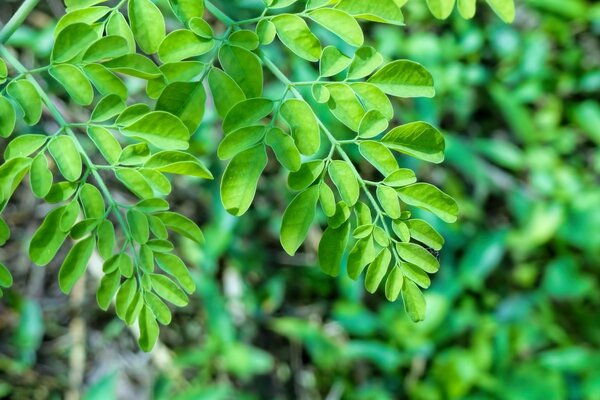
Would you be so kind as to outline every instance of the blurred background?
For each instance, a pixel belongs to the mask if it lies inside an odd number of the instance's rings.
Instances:
[[[395,102],[398,123],[424,119],[445,131],[448,147],[446,162],[438,167],[404,158],[400,162],[417,170],[420,179],[440,186],[458,200],[463,214],[457,224],[448,225],[423,214],[448,240],[440,256],[442,267],[427,295],[427,321],[413,325],[405,315],[402,302],[388,303],[382,293],[367,295],[361,282],[325,277],[316,264],[315,252],[321,232],[314,227],[304,253],[292,259],[281,250],[278,238],[280,217],[293,194],[283,189],[286,177],[273,165],[268,168],[251,213],[238,219],[226,215],[218,197],[218,184],[177,179],[172,199],[178,210],[203,224],[207,245],[180,242],[181,254],[192,267],[199,289],[192,301],[161,334],[162,345],[152,354],[141,353],[131,332],[111,313],[102,313],[95,304],[96,279],[92,276],[68,299],[57,289],[57,263],[44,269],[34,267],[27,258],[27,242],[45,212],[23,189],[4,215],[13,228],[13,240],[0,250],[0,259],[14,272],[15,285],[0,302],[0,399],[159,399],[182,400],[257,399],[527,399],[600,399],[600,4],[593,0],[518,0],[517,20],[511,25],[504,24],[482,3],[474,20],[466,21],[455,12],[448,21],[435,21],[422,1],[411,0],[405,9],[406,27],[366,25],[367,41],[390,59],[407,58],[421,62],[436,78],[436,98]],[[53,24],[64,11],[61,1],[45,1],[12,40],[27,65],[44,65],[51,47]],[[217,174],[225,167],[214,157],[220,136],[215,113],[209,110],[207,121],[195,137],[194,147]],[[311,67],[275,49],[271,53],[296,81],[314,74]],[[234,17],[256,16],[257,0],[221,1]],[[0,1],[0,20],[7,21],[20,2]],[[65,100],[61,105],[76,120],[83,113]]]

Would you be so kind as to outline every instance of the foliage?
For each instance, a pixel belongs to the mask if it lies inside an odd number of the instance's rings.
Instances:
[[[55,133],[23,133],[8,144],[0,174],[3,181],[0,202],[4,208],[21,182],[28,176],[32,194],[55,206],[31,238],[28,255],[35,264],[45,266],[52,262],[65,242],[72,243],[59,271],[59,287],[68,295],[84,273],[95,250],[105,261],[97,295],[98,305],[106,311],[114,298],[117,315],[129,324],[139,322],[141,347],[150,351],[158,337],[158,323],[169,324],[172,315],[163,300],[182,307],[196,288],[188,269],[176,254],[168,230],[201,243],[202,233],[192,220],[172,211],[164,199],[172,190],[167,174],[212,179],[211,171],[188,150],[190,138],[202,124],[207,98],[205,79],[222,123],[224,138],[218,150],[219,158],[230,160],[221,182],[221,199],[227,211],[239,217],[251,207],[260,176],[270,160],[267,147],[289,174],[289,186],[298,193],[282,216],[281,246],[292,256],[302,245],[315,218],[318,203],[329,220],[318,250],[322,268],[328,275],[338,276],[343,254],[353,236],[349,274],[354,280],[366,269],[366,289],[374,293],[384,280],[386,296],[393,301],[402,293],[406,310],[415,322],[425,318],[425,301],[419,288],[431,285],[427,274],[437,272],[440,264],[427,248],[439,251],[444,241],[431,225],[402,209],[400,202],[428,210],[447,222],[455,222],[459,210],[454,200],[430,184],[418,183],[412,170],[399,167],[393,151],[438,164],[443,161],[445,144],[441,133],[425,122],[406,124],[387,130],[395,115],[389,96],[406,98],[434,96],[433,78],[421,65],[404,59],[385,63],[377,49],[365,45],[360,19],[401,26],[401,5],[395,2],[317,1],[273,1],[266,4],[260,17],[235,22],[208,1],[205,7],[227,27],[220,35],[204,19],[203,1],[170,1],[170,7],[180,26],[167,32],[163,11],[149,0],[109,1],[67,0],[65,13],[54,29],[50,65],[28,70],[7,47],[0,48],[3,86],[0,108],[2,136],[8,139],[19,121],[34,128],[40,121],[45,106],[59,127]],[[292,83],[262,49],[276,38],[297,57],[320,65],[317,79]],[[68,121],[46,93],[35,75],[47,73],[75,105],[91,108],[88,119]],[[381,174],[379,181],[364,180],[348,154],[355,147]],[[335,135],[314,112],[318,104],[325,104],[346,129]],[[110,174],[140,201],[119,203],[105,183]],[[323,46],[313,31],[318,28],[341,38],[349,47],[350,57],[336,46]],[[275,100],[263,95],[264,67],[283,85]],[[131,79],[145,80],[147,99],[132,99],[128,89]],[[444,19],[452,3],[428,2],[433,14]],[[37,2],[29,0],[12,19],[20,24]],[[7,268],[0,266],[3,287],[13,284]],[[504,19],[511,19],[506,10],[496,9]],[[3,220],[3,242],[10,233]],[[310,87],[312,97],[301,91]]]

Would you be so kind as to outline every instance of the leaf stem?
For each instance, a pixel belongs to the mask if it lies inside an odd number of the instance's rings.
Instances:
[[[0,44],[6,43],[9,39],[24,22],[38,4],[40,0],[25,0],[21,6],[4,26],[0,31]]]
[[[238,23],[222,11],[209,0],[205,0],[205,6],[208,11],[212,14],[219,20],[228,26],[237,25]]]

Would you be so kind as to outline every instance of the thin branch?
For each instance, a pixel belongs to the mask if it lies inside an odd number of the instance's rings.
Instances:
[[[9,39],[24,22],[31,13],[35,8],[39,2],[39,0],[25,0],[24,2],[2,29],[0,31],[0,44],[6,43]]]

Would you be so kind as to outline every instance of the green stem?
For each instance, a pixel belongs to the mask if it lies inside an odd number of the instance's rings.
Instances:
[[[205,0],[205,5],[206,9],[218,19],[226,25],[228,26],[237,25],[236,21],[231,18],[222,11],[217,7],[209,0]]]
[[[56,121],[63,129],[65,133],[73,139],[76,146],[82,157],[84,163],[91,173],[110,205],[115,210],[115,214],[123,230],[124,235],[129,239],[131,235],[129,229],[120,212],[117,204],[110,193],[108,188],[94,164],[83,148],[69,124],[58,109],[53,103],[34,77],[28,74],[26,79],[32,83],[44,103]],[[13,54],[5,46],[0,46],[0,53],[19,73],[24,74],[28,71]]]
[[[39,0],[25,0],[21,6],[1,30],[0,33],[0,44],[5,44],[8,40],[24,22],[27,17],[28,17],[39,2]]]

